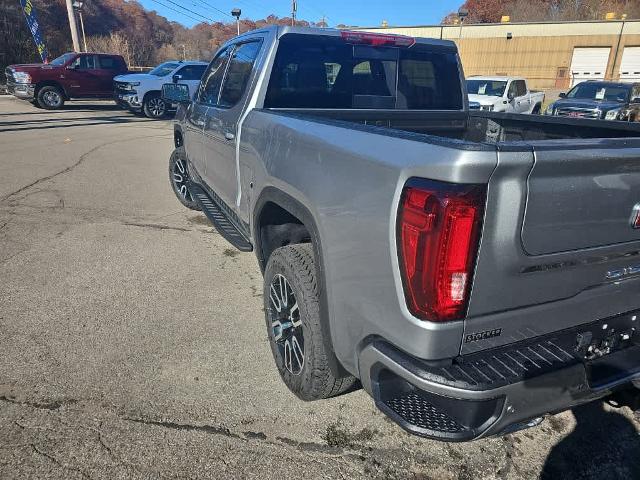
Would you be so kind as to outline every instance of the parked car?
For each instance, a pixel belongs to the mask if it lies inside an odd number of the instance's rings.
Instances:
[[[167,104],[161,97],[161,86],[169,81],[188,85],[193,92],[198,85],[207,66],[207,62],[191,61],[169,61],[159,65],[147,73],[139,73],[123,75],[114,78],[114,96],[117,103],[124,107],[136,112],[143,112],[148,118],[162,118],[173,106]]]
[[[544,92],[529,90],[526,79],[518,77],[492,76],[474,76],[467,79],[466,84],[471,108],[473,102],[474,106],[479,104],[479,109],[483,110],[499,112],[540,114],[545,96]]]
[[[640,83],[630,83],[595,81],[586,81],[578,84],[566,93],[560,93],[560,99],[550,104],[546,109],[545,114],[559,116],[609,120],[640,121]]]
[[[293,27],[268,27],[236,37],[223,45],[211,62],[194,97],[186,85],[164,84],[165,100],[181,103],[174,126],[175,149],[169,161],[170,183],[183,205],[204,212],[225,239],[242,251],[254,251],[264,276],[263,298],[268,339],[279,375],[291,391],[305,401],[340,395],[362,385],[383,412],[411,433],[440,440],[465,441],[536,425],[548,412],[558,412],[623,390],[637,399],[640,392],[640,261],[635,254],[640,247],[640,125],[478,111],[470,114],[455,43],[448,41],[359,32]],[[202,262],[202,252],[194,252],[193,262]]]
[[[11,65],[7,67],[5,71],[9,93],[19,98],[27,100],[42,108],[49,109],[58,109],[63,107],[65,101],[77,99],[105,99],[112,98],[112,84],[114,76],[127,72],[127,66],[122,56],[102,53],[72,53],[66,53],[47,64],[33,64]]]

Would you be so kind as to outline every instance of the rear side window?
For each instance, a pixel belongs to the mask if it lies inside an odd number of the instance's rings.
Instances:
[[[178,71],[176,74],[182,76],[182,80],[200,80],[202,77],[207,67],[206,65],[187,65]]]
[[[219,106],[228,108],[233,106],[240,101],[246,89],[253,67],[256,58],[260,50],[262,42],[250,42],[238,45],[234,51],[230,60],[220,97]]]
[[[99,63],[99,67],[102,69],[107,69],[111,70],[118,69],[119,67],[118,62],[112,57],[106,57],[100,56],[99,58],[98,56]]]
[[[412,48],[396,47],[376,47],[350,44],[338,37],[287,34],[281,39],[271,76],[265,101],[265,108],[334,108],[427,109],[458,110],[462,108],[462,94],[456,53],[452,49],[436,46],[416,44]]]

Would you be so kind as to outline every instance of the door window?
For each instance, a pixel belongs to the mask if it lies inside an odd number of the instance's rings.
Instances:
[[[525,81],[521,80],[517,80],[514,82],[516,85],[516,96],[521,97],[521,96],[525,96],[527,92]]]
[[[96,60],[95,56],[91,55],[83,55],[76,58],[72,65],[74,69],[79,70],[92,70],[96,69]]]
[[[102,57],[98,57],[99,63],[99,68],[104,69],[110,70],[114,70],[118,69],[118,64],[113,57],[104,57],[100,56]]]
[[[224,75],[228,59],[229,48],[226,48],[216,56],[209,66],[202,79],[201,86],[198,95],[198,102],[211,106],[217,106],[220,89]]]
[[[516,81],[512,81],[509,87],[508,93],[508,97],[510,98],[514,98],[517,96],[517,92]]]
[[[253,67],[255,61],[260,50],[262,42],[249,42],[238,45],[233,52],[229,65],[220,97],[219,106],[227,108],[232,107],[240,101],[246,89]]]
[[[640,85],[634,85],[632,90],[631,99],[635,104],[637,101],[636,99],[640,98]]]
[[[206,65],[187,65],[180,69],[176,74],[182,76],[182,80],[188,81],[191,80],[200,80],[202,77],[207,67]]]

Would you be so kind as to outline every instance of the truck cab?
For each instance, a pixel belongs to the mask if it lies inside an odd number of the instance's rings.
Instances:
[[[9,93],[21,99],[29,101],[42,108],[54,110],[62,108],[66,101],[76,99],[106,99],[111,98],[113,77],[127,71],[127,66],[122,56],[102,53],[79,53],[71,52],[66,53],[47,64],[25,64],[8,66],[5,71]]]
[[[468,78],[466,82],[470,103],[477,109],[488,111],[514,113],[532,113],[537,114],[541,113],[542,106],[544,99],[544,93],[530,91],[526,79],[519,77],[493,76],[474,76]]]

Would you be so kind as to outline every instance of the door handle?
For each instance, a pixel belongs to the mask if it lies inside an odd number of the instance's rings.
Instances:
[[[229,132],[225,132],[224,136],[226,140],[230,141],[233,140],[234,140],[235,136],[233,133]]]

